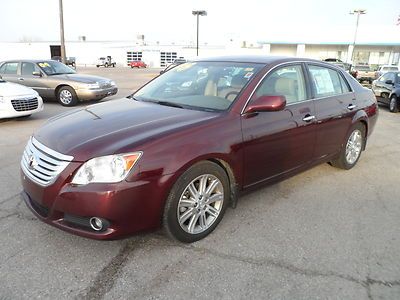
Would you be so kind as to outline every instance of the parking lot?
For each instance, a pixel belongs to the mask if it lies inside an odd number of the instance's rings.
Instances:
[[[95,241],[69,234],[38,221],[20,199],[19,164],[22,152],[30,135],[50,117],[68,110],[55,102],[46,102],[44,111],[23,119],[8,119],[0,121],[0,230],[1,236],[0,259],[0,299],[52,298],[63,299],[180,299],[184,298],[239,299],[400,299],[400,293],[400,158],[400,114],[391,114],[386,107],[380,107],[380,115],[374,132],[368,142],[367,148],[356,167],[349,171],[340,170],[324,164],[282,182],[266,187],[242,197],[236,209],[228,209],[221,223],[209,237],[190,245],[175,242],[165,237],[162,231],[146,233],[123,240],[113,241]],[[102,101],[112,101],[128,94],[159,73],[159,69],[101,68],[78,68],[78,72],[103,76],[115,80],[119,88],[118,94]]]

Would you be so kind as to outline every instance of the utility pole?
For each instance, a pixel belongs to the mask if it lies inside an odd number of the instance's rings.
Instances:
[[[366,10],[364,9],[357,9],[350,12],[351,15],[357,14],[356,25],[354,37],[353,44],[353,48],[351,60],[354,65],[354,63],[355,47],[357,35],[359,22],[360,15],[365,14],[366,14]]]
[[[61,59],[62,63],[65,63],[66,61],[65,41],[64,36],[64,29],[63,10],[63,4],[62,0],[59,0],[59,6],[60,24],[60,31],[61,49]]]
[[[197,36],[196,50],[196,54],[198,57],[199,53],[199,16],[207,16],[207,12],[204,10],[196,10],[191,13],[197,17],[197,31],[196,38]]]

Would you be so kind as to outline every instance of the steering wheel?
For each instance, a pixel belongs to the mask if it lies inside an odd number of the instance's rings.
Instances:
[[[232,91],[228,93],[227,93],[225,97],[225,99],[228,99],[230,97],[228,96],[235,95],[235,97],[240,93],[237,91]]]

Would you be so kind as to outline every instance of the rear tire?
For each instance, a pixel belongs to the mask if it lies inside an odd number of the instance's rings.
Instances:
[[[390,112],[395,113],[399,112],[399,105],[397,97],[395,95],[391,95],[393,96],[390,98],[389,104],[389,108]]]
[[[357,163],[361,155],[362,150],[364,149],[365,143],[365,137],[366,129],[364,125],[359,123],[352,127],[351,131],[347,136],[346,143],[343,147],[337,159],[331,161],[331,165],[335,167],[343,169],[348,170],[354,167]]]
[[[78,103],[78,99],[75,91],[72,87],[68,86],[64,86],[60,88],[59,88],[57,92],[57,99],[59,103],[63,106],[70,107],[74,106]]]
[[[214,163],[207,161],[196,163],[181,175],[172,188],[166,202],[163,218],[163,223],[165,230],[170,237],[185,243],[191,243],[199,240],[205,237],[213,231],[221,220],[228,204],[230,195],[230,191],[229,180],[226,173],[221,167]]]

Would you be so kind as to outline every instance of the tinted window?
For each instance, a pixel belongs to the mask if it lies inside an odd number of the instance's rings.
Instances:
[[[22,63],[21,74],[27,76],[31,76],[33,72],[40,72],[39,68],[33,63],[25,62]]]
[[[266,95],[278,95],[285,96],[286,100],[288,104],[306,100],[307,98],[305,83],[302,67],[299,65],[293,65],[280,68],[272,72],[262,83],[258,88],[256,92],[256,98]]]
[[[44,62],[39,62],[38,65],[47,75],[70,74],[74,74],[75,72],[74,70],[64,64],[57,61],[42,61]]]
[[[327,97],[343,93],[343,87],[342,89],[343,82],[340,81],[344,79],[342,79],[338,72],[332,69],[327,68],[318,66],[309,65],[309,69],[314,89],[315,97]],[[345,90],[346,93],[350,90]]]
[[[16,62],[12,62],[14,63],[5,63],[2,67],[1,73],[4,74],[11,74],[16,75],[17,73],[18,63]]]

